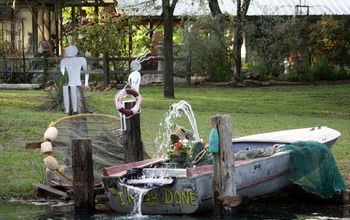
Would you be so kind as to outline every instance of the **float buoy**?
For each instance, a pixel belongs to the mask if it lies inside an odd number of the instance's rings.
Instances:
[[[135,90],[128,86],[125,87],[125,88],[121,90],[116,94],[115,101],[116,107],[120,113],[121,113],[127,117],[127,118],[132,116],[138,113],[140,110],[141,103],[142,99],[140,94]],[[132,95],[135,99],[136,102],[134,107],[130,109],[127,109],[123,106],[122,101],[123,97],[127,95]]]
[[[58,132],[57,128],[53,126],[50,125],[48,129],[45,131],[44,136],[44,140],[47,141],[53,141],[57,138]]]

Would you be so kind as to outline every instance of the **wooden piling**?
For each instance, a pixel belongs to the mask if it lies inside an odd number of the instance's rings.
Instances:
[[[86,107],[84,95],[84,91],[82,86],[76,86],[76,90],[77,106],[77,112],[73,112],[72,99],[75,96],[72,96],[72,91],[70,86],[68,86],[68,90],[69,104],[69,115],[85,113],[86,111]]]
[[[72,166],[73,172],[74,205],[75,209],[75,213],[79,214],[92,213],[95,211],[94,186],[93,166],[92,153],[92,145],[90,139],[73,139],[71,143]]]
[[[126,129],[125,133],[126,137],[125,148],[125,163],[128,163],[142,160],[144,159],[143,154],[144,156],[143,145],[141,139],[140,117],[140,114],[136,114],[131,117],[126,119],[125,124]],[[125,109],[130,109],[135,105],[135,101],[129,101],[125,102]]]
[[[211,117],[211,123],[213,128],[217,128],[219,133],[219,153],[214,154],[213,183],[214,203],[215,207],[214,210],[214,214],[226,215],[230,215],[232,212],[232,208],[238,206],[240,203],[240,197],[236,193],[235,169],[234,166],[234,153],[232,147],[232,132],[231,119],[230,115],[226,114],[224,115],[218,115]]]

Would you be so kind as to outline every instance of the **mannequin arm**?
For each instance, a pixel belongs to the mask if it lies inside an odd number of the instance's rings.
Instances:
[[[60,66],[60,70],[63,76],[65,73],[65,63],[64,58],[62,61],[61,59]]]

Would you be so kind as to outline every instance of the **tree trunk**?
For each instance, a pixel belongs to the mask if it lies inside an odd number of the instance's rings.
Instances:
[[[172,1],[172,3],[170,6],[170,0],[162,0],[163,14],[164,37],[164,97],[169,98],[174,98],[174,85],[173,62],[173,26],[172,22],[173,18],[173,13],[177,0]]]
[[[237,0],[237,12],[236,23],[235,40],[235,47],[236,51],[235,56],[235,79],[239,79],[241,74],[241,50],[242,42],[241,44],[242,39],[241,32],[241,0]]]
[[[234,77],[235,79],[239,79],[241,75],[242,62],[241,57],[241,49],[243,42],[243,28],[245,21],[245,19],[250,3],[251,0],[243,0],[243,4],[242,5],[241,0],[236,0],[237,5],[236,26],[235,39],[234,37],[235,47],[235,67],[236,73],[235,71]]]
[[[218,0],[209,0],[209,6],[212,16],[215,17],[218,15],[221,15],[222,14],[221,10],[219,6]]]

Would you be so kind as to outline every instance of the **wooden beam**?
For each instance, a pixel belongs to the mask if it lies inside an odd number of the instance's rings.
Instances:
[[[50,196],[58,197],[62,198],[67,199],[69,198],[69,195],[65,192],[59,190],[49,186],[38,183],[34,183],[33,186],[36,189],[39,196],[45,196],[43,197]]]
[[[168,160],[169,159],[163,158],[158,158],[154,159],[149,159],[126,164],[118,165],[104,168],[103,172],[104,176],[121,176],[125,174],[127,170],[135,168],[142,168],[153,165],[158,163],[162,163]]]
[[[125,161],[126,163],[138,161],[143,160],[143,156],[144,154],[143,150],[143,146],[141,138],[140,116],[140,114],[136,114],[131,117],[126,119],[126,129],[125,133],[126,133],[125,155]],[[135,101],[128,101],[130,102],[125,102],[125,107],[126,109],[130,109],[135,105]]]
[[[30,149],[40,149],[41,147],[41,145],[42,141],[29,141],[25,143],[25,148]]]
[[[71,143],[71,147],[73,175],[74,203],[76,213],[94,213],[95,209],[94,180],[93,171],[92,148],[91,139],[73,139]]]
[[[236,191],[235,170],[234,163],[234,153],[232,147],[232,132],[231,119],[230,115],[227,114],[223,115],[217,115],[212,117],[211,120],[212,127],[218,129],[219,137],[219,152],[214,154],[213,182],[214,202],[215,207],[214,210],[215,214],[226,215],[231,215],[232,213],[231,207],[232,208],[236,206],[240,203],[240,198],[237,196]]]

